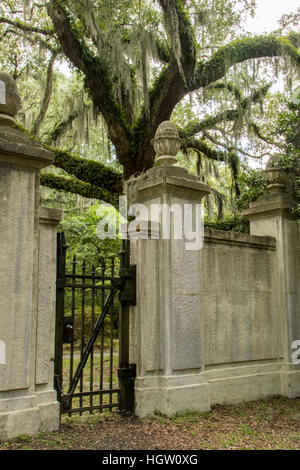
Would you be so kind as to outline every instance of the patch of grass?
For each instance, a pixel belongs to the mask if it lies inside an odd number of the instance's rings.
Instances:
[[[251,435],[258,435],[259,433],[251,428],[250,426],[246,425],[242,425],[240,429],[241,429],[242,434]]]
[[[17,441],[22,442],[30,442],[32,440],[32,436],[25,434],[21,434],[17,436]]]
[[[112,412],[108,410],[102,410],[104,411],[100,414],[96,412],[92,414],[86,413],[84,413],[81,417],[80,414],[75,414],[71,416],[66,415],[62,415],[61,421],[63,425],[69,426],[79,424],[87,424],[92,426],[104,421],[110,416],[114,412]]]
[[[195,422],[199,420],[199,412],[191,412],[187,411],[189,412],[180,413],[176,413],[172,419],[174,422],[178,424],[183,423],[188,423]]]
[[[204,419],[208,419],[210,417],[211,413],[209,412],[201,412],[199,413],[199,417],[200,417]]]
[[[167,416],[158,410],[156,408],[154,411],[154,416],[162,418],[167,418]]]

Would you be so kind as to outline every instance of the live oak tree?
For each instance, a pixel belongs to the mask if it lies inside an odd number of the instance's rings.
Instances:
[[[247,90],[243,86],[241,77],[246,77],[256,69],[261,61],[272,60],[273,66],[278,67],[278,57],[284,59],[291,75],[300,66],[299,35],[291,31],[285,36],[278,34],[253,37],[238,36],[237,32],[244,13],[236,8],[239,3],[249,13],[255,2],[245,0],[241,2],[206,0],[201,1],[173,0],[140,1],[136,0],[53,0],[45,2],[3,0],[0,12],[2,40],[11,36],[18,46],[24,41],[28,44],[37,45],[47,51],[46,82],[39,110],[30,126],[31,134],[41,137],[46,144],[55,144],[72,122],[87,111],[86,107],[93,107],[105,123],[107,134],[119,163],[123,169],[122,173],[102,163],[74,156],[63,150],[55,149],[56,157],[55,166],[64,170],[69,177],[47,173],[42,176],[42,184],[58,189],[100,199],[115,204],[122,189],[122,181],[153,166],[155,155],[150,143],[159,124],[172,117],[177,122],[185,154],[191,149],[198,155],[198,168],[203,158],[217,162],[223,161],[230,166],[234,176],[238,174],[239,156],[247,152],[238,145],[238,136],[244,128],[264,140],[264,135],[253,119],[252,107],[255,115],[269,89],[269,84],[265,82],[255,84]],[[44,137],[39,134],[49,106],[52,91],[54,62],[65,56],[82,78],[90,99],[89,106],[79,101],[73,110]],[[228,97],[221,102],[226,104],[211,116],[192,117],[183,127],[178,119],[178,108],[189,99],[199,106],[212,99],[217,103],[224,94]],[[18,77],[20,67],[17,54],[14,75]],[[289,27],[295,19],[285,18]]]

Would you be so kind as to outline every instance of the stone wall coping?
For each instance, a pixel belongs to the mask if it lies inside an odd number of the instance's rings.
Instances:
[[[224,231],[214,229],[210,228],[204,228],[204,242],[207,243],[223,244],[239,246],[256,248],[261,249],[269,249],[276,250],[276,238],[271,237],[267,236],[257,236],[238,232]]]
[[[284,194],[272,194],[266,195],[262,197],[256,201],[250,204],[250,208],[243,211],[243,215],[250,220],[255,218],[273,216],[277,214],[283,214],[292,218],[296,218],[289,210],[296,206],[297,202],[291,198],[288,194],[282,193]]]
[[[36,142],[31,139],[23,132],[16,128],[11,128],[4,126],[0,126],[0,162],[16,165],[40,169],[52,164],[54,160],[55,156],[54,152],[44,149]]]
[[[54,209],[40,206],[39,211],[39,223],[41,224],[54,225],[58,225],[63,218],[63,211],[58,209]]]
[[[210,188],[205,184],[199,181],[198,178],[186,171],[186,170],[179,167],[154,167],[146,172],[144,180],[140,183],[138,188],[140,193],[146,191],[153,190],[157,191],[160,186],[164,192],[171,191],[178,191],[178,189],[182,189],[186,192],[190,191],[194,193],[199,192],[203,195],[210,194]]]

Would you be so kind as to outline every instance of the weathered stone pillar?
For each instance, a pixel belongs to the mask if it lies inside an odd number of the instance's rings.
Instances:
[[[278,333],[281,340],[281,349],[280,354],[283,359],[282,380],[282,395],[292,398],[300,395],[300,365],[292,359],[295,352],[296,341],[300,340],[300,235],[300,226],[292,212],[298,201],[295,193],[290,190],[293,175],[289,174],[284,170],[274,168],[272,164],[268,164],[266,173],[269,181],[268,192],[255,202],[250,204],[250,209],[244,211],[244,215],[250,220],[250,230],[252,235],[271,236],[277,238],[277,269],[274,275],[277,279],[278,291],[277,305],[279,310],[280,326]]]
[[[53,152],[46,151],[15,127],[14,117],[19,107],[18,91],[14,81],[6,73],[0,73],[1,100],[0,105],[0,270],[1,295],[0,300],[0,339],[2,347],[2,357],[0,361],[0,439],[7,439],[21,434],[34,434],[40,430],[57,428],[59,421],[59,409],[53,389],[53,382],[49,384],[47,397],[37,393],[36,383],[40,384],[41,378],[36,379],[40,373],[41,368],[36,359],[41,350],[41,341],[37,337],[37,327],[42,328],[38,318],[39,302],[43,295],[41,289],[45,287],[39,281],[39,177],[40,169],[52,163],[54,159]],[[49,307],[49,322],[53,313]],[[48,413],[52,415],[50,420],[46,417]],[[45,328],[50,326],[46,323]]]
[[[37,316],[36,339],[36,391],[40,413],[40,423],[39,430],[42,431],[56,428],[58,423],[58,412],[57,393],[54,389],[54,368],[55,324],[56,302],[56,262],[57,226],[60,222],[62,218],[62,211],[48,208],[40,207],[39,214],[39,237],[38,274],[38,301]]]
[[[129,182],[129,194],[135,194],[135,203],[142,204],[146,207],[151,222],[140,222],[140,232],[137,240],[131,241],[132,251],[132,263],[137,265],[137,306],[131,308],[131,361],[137,365],[137,375],[135,383],[135,412],[139,417],[151,414],[157,411],[168,415],[189,410],[205,411],[210,409],[209,386],[206,380],[204,368],[203,333],[203,319],[201,313],[201,283],[200,279],[201,261],[200,247],[193,249],[188,245],[189,237],[185,234],[180,238],[180,222],[184,222],[184,210],[188,206],[192,211],[195,230],[196,211],[196,206],[209,191],[208,187],[184,169],[172,166],[175,161],[180,144],[176,128],[169,122],[164,122],[159,126],[154,143],[160,166],[150,169],[138,179]],[[169,238],[163,225],[167,218],[168,208],[171,209]],[[166,212],[159,211],[153,205],[165,205]],[[142,219],[144,215],[142,207],[136,206]],[[135,227],[134,222],[129,225],[129,236]]]

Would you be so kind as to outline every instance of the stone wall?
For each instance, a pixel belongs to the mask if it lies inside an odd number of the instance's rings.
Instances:
[[[15,197],[10,199],[15,205],[20,200],[20,212],[12,211],[9,204],[0,206],[0,224],[2,243],[0,247],[0,279],[5,290],[0,298],[0,338],[5,347],[5,358],[0,367],[0,440],[16,437],[20,434],[34,434],[41,431],[57,429],[59,425],[59,406],[54,388],[54,337],[55,323],[56,239],[57,225],[61,219],[61,211],[35,207],[34,199],[21,197],[25,194],[19,189],[27,182],[26,177],[19,186],[12,184],[7,177],[2,188],[16,188]],[[0,169],[0,182],[6,173],[3,166]],[[10,214],[14,214],[13,220],[10,220]]]
[[[300,227],[292,211],[298,200],[278,178],[277,169],[266,192],[243,213],[250,221],[250,235],[209,229],[205,230],[203,248],[188,251],[184,239],[164,238],[162,228],[163,216],[153,217],[132,243],[132,263],[137,265],[137,306],[131,307],[130,328],[130,361],[136,364],[135,399],[135,411],[140,417],[158,411],[168,415],[194,410],[203,411],[218,403],[234,403],[279,395],[290,397],[300,396],[300,361],[295,359],[294,345],[300,340]],[[136,202],[145,205],[149,214],[154,204],[165,204],[170,208],[174,202],[184,211],[187,205],[194,208],[209,189],[181,168],[172,166],[168,143],[175,140],[176,131],[163,122],[154,141],[158,144],[162,166],[154,167],[135,180]],[[171,234],[178,223],[173,216],[171,220]],[[154,221],[156,236],[150,239],[149,226],[152,234]]]
[[[160,292],[160,281],[166,282],[165,268],[175,263],[167,255],[167,240],[139,240],[131,242],[132,253],[130,261],[138,266],[137,307],[131,307],[131,343],[130,361],[137,364],[136,397],[137,402],[136,411],[139,415],[151,414],[155,408],[168,414],[186,407],[200,410],[215,404],[239,402],[286,394],[284,390],[285,365],[284,352],[286,344],[283,334],[282,304],[279,283],[278,251],[276,238],[272,237],[205,229],[203,250],[191,252],[186,256],[199,258],[200,282],[199,299],[193,282],[199,278],[195,270],[191,270],[187,258],[183,264],[178,256],[178,241],[171,241],[176,258],[182,269],[176,270],[174,265],[172,277],[176,277],[175,289],[176,295],[172,294],[167,304],[165,286]],[[187,391],[199,363],[203,365],[198,377],[209,388],[209,402],[207,406],[207,392],[204,400],[193,381],[193,393],[189,402]],[[166,392],[162,398],[157,391],[166,387],[165,382],[170,382],[172,376],[177,378],[170,388],[180,390],[185,398],[173,403]],[[185,308],[180,315],[181,323],[175,322],[179,303],[177,299],[182,291],[186,295]],[[197,300],[199,324],[193,320],[188,302],[190,298]],[[168,354],[165,348],[168,328],[173,346]],[[203,343],[195,349],[194,337],[197,333]],[[171,312],[166,324],[166,304]],[[178,368],[176,358],[181,358],[182,363]],[[141,389],[146,395],[146,399],[141,399]],[[292,329],[297,331],[299,322]],[[295,277],[299,272],[294,270]],[[294,227],[299,231],[294,221]]]
[[[19,102],[15,82],[6,74],[1,72],[0,77],[6,91],[5,100],[1,107],[0,122],[0,280],[1,287],[0,304],[0,339],[1,345],[0,376],[0,440],[16,437],[20,434],[34,434],[38,432],[58,428],[60,411],[54,388],[53,366],[54,346],[56,250],[56,230],[61,216],[61,212],[39,208],[40,170],[54,162],[54,153],[44,149],[17,128],[14,118]]]
[[[206,374],[211,394],[211,404],[231,402],[254,399],[270,395],[279,395],[281,390],[281,368],[283,360],[280,326],[280,313],[278,305],[278,290],[276,248],[276,238],[206,229],[204,246],[200,255],[203,259],[202,268],[202,313],[204,317],[204,342]]]
[[[40,207],[39,212],[38,260],[37,268],[38,276],[37,309],[36,336],[36,345],[35,352],[36,356],[35,379],[35,391],[38,401],[40,421],[38,430],[42,431],[57,428],[59,424],[59,405],[57,401],[57,394],[54,388],[54,366],[55,324],[56,302],[56,260],[57,226],[62,217],[62,212],[58,210]]]
[[[205,243],[201,254],[203,258],[202,271],[202,307],[204,314],[204,324],[205,364],[209,365],[278,358],[280,347],[278,336],[279,316],[276,299],[276,278],[274,274],[276,270],[276,240],[269,237],[260,237],[239,233],[218,231],[209,229],[205,231]]]

